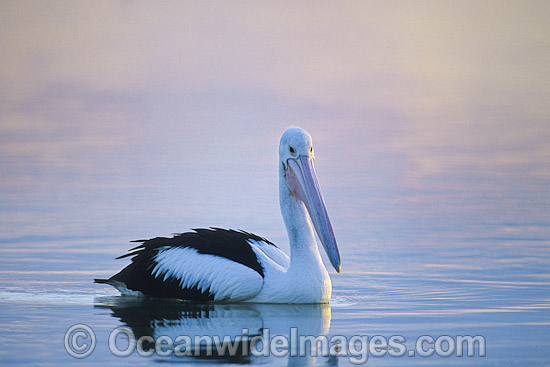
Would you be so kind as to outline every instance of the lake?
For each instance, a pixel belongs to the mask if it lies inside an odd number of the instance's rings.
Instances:
[[[22,3],[1,5],[2,33],[0,47],[9,49],[0,74],[0,323],[1,365],[141,365],[159,363],[214,365],[392,365],[547,366],[550,361],[550,120],[548,62],[550,54],[547,3],[458,4],[422,3],[321,5],[316,9],[252,4],[241,12],[227,5],[139,5],[123,2],[98,5],[71,3],[50,6]],[[288,242],[278,207],[277,148],[280,135],[289,125],[300,125],[313,136],[316,170],[341,253],[342,273],[329,270],[334,288],[330,305],[189,304],[165,300],[136,301],[92,280],[112,276],[128,263],[128,259],[114,260],[132,247],[131,240],[168,235],[203,226],[241,229],[264,236],[288,251]],[[227,356],[207,344],[228,336],[225,347],[237,346],[236,356]],[[202,346],[193,337],[204,336]]]

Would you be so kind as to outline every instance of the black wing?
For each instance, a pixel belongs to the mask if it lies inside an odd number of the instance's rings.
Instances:
[[[214,300],[214,294],[208,289],[199,289],[196,284],[190,287],[181,287],[182,279],[172,276],[166,278],[155,275],[153,270],[157,264],[155,258],[160,252],[175,248],[191,248],[202,254],[213,255],[239,263],[255,271],[263,278],[264,274],[262,266],[251,247],[248,241],[261,241],[270,245],[276,246],[262,237],[243,231],[228,230],[217,228],[209,229],[195,229],[191,232],[176,234],[171,238],[161,237],[145,240],[135,240],[141,244],[131,249],[128,253],[117,258],[133,257],[129,265],[109,279],[96,279],[96,283],[106,283],[119,288],[123,284],[127,289],[140,292],[147,296],[167,298],[177,298],[199,302],[205,302]]]

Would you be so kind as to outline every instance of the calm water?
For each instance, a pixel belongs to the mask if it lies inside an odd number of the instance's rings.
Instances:
[[[341,275],[333,274],[333,301],[330,306],[214,305],[196,309],[173,303],[136,303],[120,297],[112,289],[91,283],[93,278],[110,276],[126,263],[113,258],[130,248],[127,239],[142,237],[147,228],[126,229],[129,238],[110,237],[87,229],[91,222],[84,207],[43,195],[40,204],[28,203],[14,210],[13,216],[43,217],[52,227],[33,225],[34,231],[2,240],[0,308],[1,339],[4,346],[0,355],[4,363],[16,365],[43,364],[116,365],[162,363],[204,364],[245,363],[268,365],[349,365],[355,359],[346,357],[257,357],[239,358],[143,357],[135,353],[126,357],[114,357],[107,344],[109,335],[117,326],[130,326],[136,336],[221,335],[238,335],[243,327],[255,332],[267,327],[273,335],[288,335],[294,326],[303,335],[382,336],[386,338],[396,335],[405,337],[407,349],[413,349],[417,338],[423,336],[483,336],[486,343],[486,356],[462,357],[369,357],[367,363],[371,365],[516,365],[545,366],[550,360],[550,296],[549,248],[548,196],[544,191],[528,193],[496,185],[494,190],[486,183],[464,183],[465,189],[440,187],[438,181],[415,191],[409,196],[398,187],[370,188],[361,173],[345,175],[326,152],[330,145],[321,143],[317,145],[320,178],[340,244],[344,266]],[[275,200],[269,196],[273,204],[267,205],[253,192],[257,207],[234,197],[235,205],[214,207],[224,225],[229,212],[250,221],[249,227],[285,245],[284,231],[279,222]],[[86,324],[96,334],[96,348],[90,356],[81,360],[70,357],[64,348],[64,333],[74,324]],[[120,213],[115,201],[112,213],[105,201],[105,219],[98,223],[112,233],[110,220],[120,223],[144,220],[150,214],[155,224],[155,213],[145,210],[131,215]],[[39,232],[63,229],[54,226],[56,221],[82,226],[82,234],[69,230],[67,236]],[[217,180],[224,171],[206,169],[199,178]],[[259,165],[249,169],[273,177],[272,167]],[[181,223],[196,210],[200,213],[208,209],[188,206],[182,216]],[[69,212],[80,212],[80,217],[70,217],[58,207],[66,207]],[[271,213],[259,219],[254,214],[254,210]],[[174,231],[187,229],[174,220]],[[238,176],[253,182],[244,170]],[[190,175],[186,182],[191,185],[198,176]],[[156,206],[145,199],[139,206]],[[129,196],[140,194],[130,191]]]
[[[372,3],[285,8],[250,4],[246,11],[190,5],[138,8],[127,1],[96,7],[75,2],[46,6],[19,2],[0,5],[2,62],[0,72],[0,362],[4,365],[148,365],[158,363],[216,365],[229,364],[346,366],[362,357],[362,349],[352,356],[255,356],[228,358],[182,356],[115,356],[109,349],[109,334],[123,325],[136,336],[175,337],[182,335],[237,336],[246,328],[251,338],[269,328],[271,335],[323,335],[332,343],[339,337],[404,338],[405,355],[376,357],[371,352],[366,365],[401,365],[548,366],[550,362],[550,116],[548,5],[526,2],[478,6],[476,2],[385,5]],[[115,258],[131,247],[130,240],[158,236],[205,226],[245,229],[266,237],[288,250],[277,198],[277,144],[281,132],[292,123],[306,128],[314,138],[317,172],[342,255],[342,274],[331,273],[334,294],[330,306],[258,305],[187,305],[171,302],[138,302],[120,297],[109,287],[93,284],[93,278],[109,277],[128,263]],[[418,338],[428,336],[441,342],[444,350],[460,336],[480,336],[485,342],[486,356],[408,356]],[[84,359],[73,358],[64,348],[64,336],[76,324],[88,325],[97,339],[94,351]],[[90,339],[77,338],[78,345],[86,346]]]

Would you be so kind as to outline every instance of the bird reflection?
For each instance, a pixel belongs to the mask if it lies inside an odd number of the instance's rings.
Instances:
[[[110,309],[113,317],[118,319],[129,328],[142,351],[147,352],[160,361],[232,363],[240,364],[267,363],[285,364],[289,366],[302,366],[309,365],[332,366],[338,365],[337,358],[321,352],[316,342],[299,345],[298,340],[292,336],[310,336],[314,338],[325,335],[330,330],[331,310],[328,304],[295,305],[279,304],[200,304],[164,299],[154,299],[116,296],[96,299],[95,307]],[[155,340],[158,346],[161,339],[175,341],[172,347],[175,352],[185,349],[183,353],[168,353],[164,357],[155,352]],[[288,345],[271,345],[275,338],[284,338],[290,342]],[[168,348],[164,343],[163,352]],[[209,344],[205,340],[215,341]]]

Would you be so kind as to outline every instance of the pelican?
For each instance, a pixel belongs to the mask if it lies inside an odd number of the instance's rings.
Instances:
[[[329,303],[332,290],[331,280],[321,258],[315,237],[314,228],[334,269],[340,273],[341,262],[338,248],[314,169],[314,153],[311,136],[302,128],[290,127],[281,136],[279,147],[279,197],[280,207],[289,239],[290,257],[270,241],[249,232],[216,228],[194,229],[190,232],[177,234],[170,238],[164,237],[133,241],[140,244],[118,258],[131,257],[131,263],[109,279],[95,279],[95,283],[105,283],[117,288],[123,295],[129,295],[180,299],[197,302],[305,303]]]

